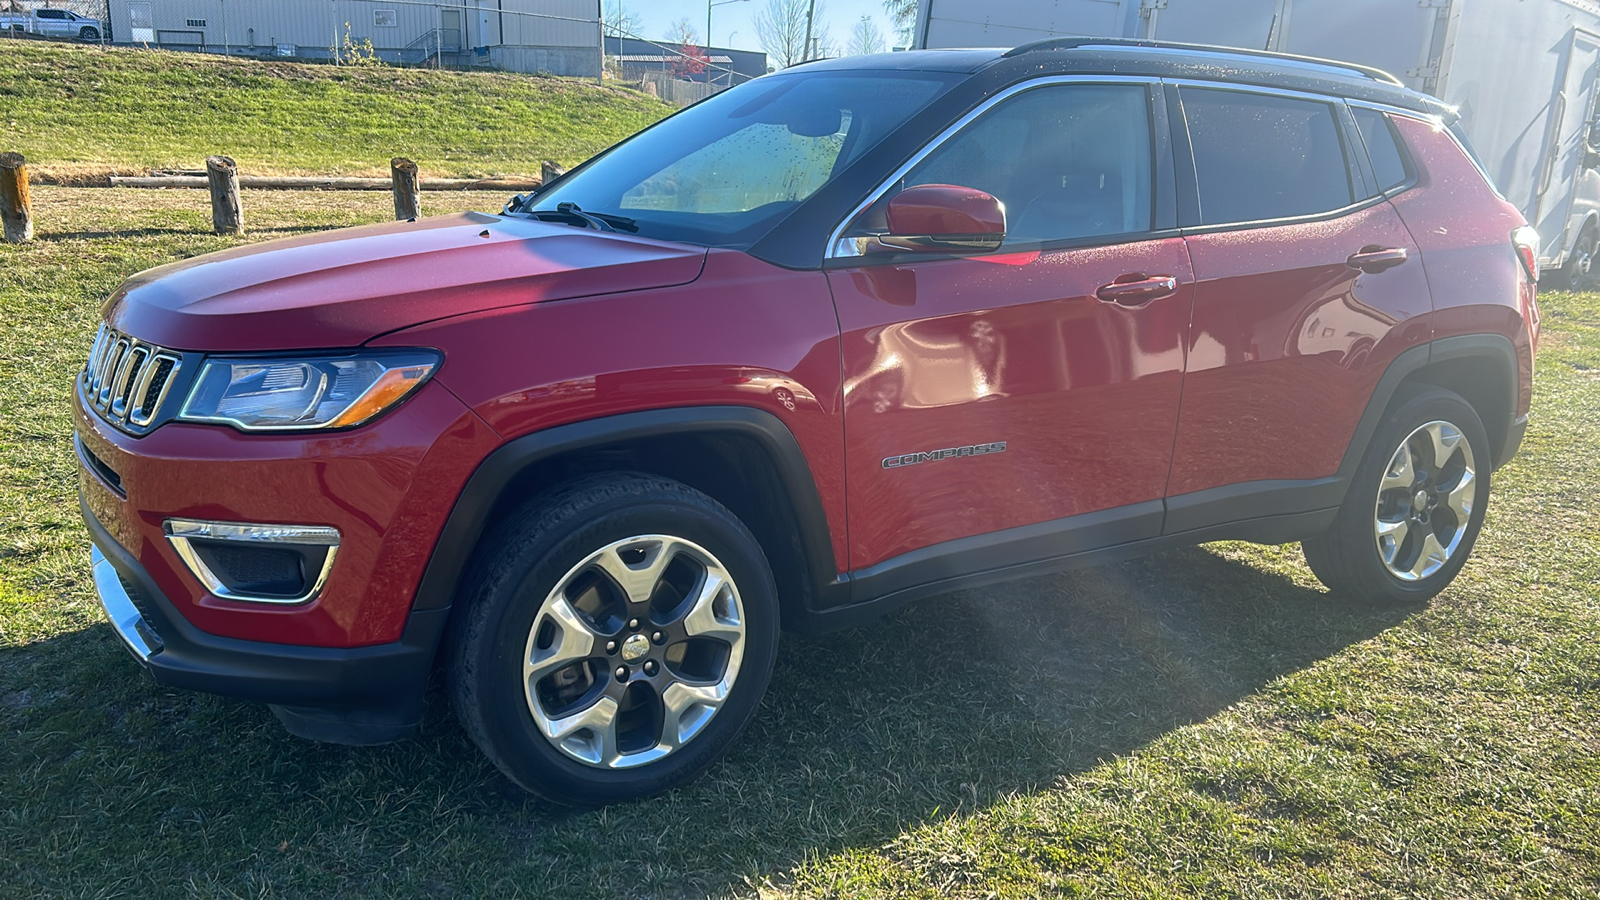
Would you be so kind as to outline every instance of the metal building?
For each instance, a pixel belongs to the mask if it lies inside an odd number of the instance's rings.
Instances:
[[[252,56],[331,61],[371,42],[373,54],[387,63],[462,68],[482,67],[513,71],[596,77],[601,70],[600,0],[285,0],[109,0],[110,33],[115,44]]]

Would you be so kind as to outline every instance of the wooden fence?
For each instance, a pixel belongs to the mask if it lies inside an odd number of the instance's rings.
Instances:
[[[110,176],[103,186],[135,188],[203,188],[208,189],[216,234],[242,234],[245,229],[240,188],[290,190],[391,190],[396,220],[414,220],[419,217],[422,191],[462,191],[529,192],[566,173],[564,168],[549,160],[542,163],[540,179],[422,179],[415,163],[403,157],[391,158],[389,178],[374,178],[287,176],[252,176],[241,174],[233,158],[221,155],[208,157],[204,171],[153,174],[148,176]],[[22,154],[0,152],[0,223],[6,243],[23,243],[32,240],[34,231],[29,172]]]
[[[640,72],[644,90],[680,107],[684,107],[724,90],[727,86],[686,80],[677,78],[666,72]]]

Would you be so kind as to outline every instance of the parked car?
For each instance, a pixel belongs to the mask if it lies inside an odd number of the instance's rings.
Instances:
[[[74,37],[86,42],[98,42],[105,30],[100,20],[89,18],[67,10],[37,9],[26,13],[0,14],[0,30],[7,29],[18,32],[54,37]]]
[[[808,64],[736,87],[654,125],[503,211],[382,224],[242,247],[136,274],[111,296],[76,389],[76,449],[97,589],[119,636],[161,683],[268,702],[294,734],[362,744],[411,733],[435,665],[470,737],[519,786],[560,802],[601,804],[660,792],[703,773],[751,720],[769,680],[780,631],[825,632],[937,593],[1216,539],[1302,543],[1312,569],[1337,595],[1368,603],[1420,603],[1445,588],[1465,564],[1483,522],[1492,471],[1516,453],[1527,423],[1537,331],[1537,238],[1477,167],[1442,104],[1367,69],[1191,48],[1058,40],[1002,51],[907,52]]]

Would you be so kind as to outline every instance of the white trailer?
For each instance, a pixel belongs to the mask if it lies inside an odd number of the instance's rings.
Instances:
[[[1198,43],[1299,54],[1358,63],[1390,71],[1410,87],[1436,96],[1459,109],[1466,134],[1498,187],[1536,227],[1542,239],[1541,265],[1567,278],[1586,272],[1594,259],[1594,277],[1600,277],[1600,128],[1600,6],[1581,0],[1001,0],[919,0],[915,39],[916,47],[1007,47],[1050,37],[1118,37]]]

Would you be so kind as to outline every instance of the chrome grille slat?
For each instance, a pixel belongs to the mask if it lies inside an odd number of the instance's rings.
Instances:
[[[112,394],[111,413],[118,418],[125,418],[128,407],[128,399],[140,378],[142,370],[150,355],[149,348],[134,343],[130,348],[124,361]]]
[[[151,424],[162,405],[181,365],[181,354],[124,335],[103,324],[98,330],[80,379],[83,396],[90,408],[113,425],[125,428],[143,428]]]
[[[105,368],[105,374],[100,391],[96,394],[95,401],[97,407],[103,410],[107,407],[116,388],[116,384],[123,371],[123,361],[131,346],[131,341],[125,337],[119,337],[111,348]]]

